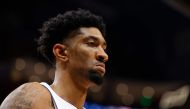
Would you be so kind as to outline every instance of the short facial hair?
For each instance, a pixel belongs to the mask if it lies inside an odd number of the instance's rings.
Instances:
[[[89,80],[96,84],[97,85],[101,85],[103,82],[103,76],[102,78],[101,74],[94,70],[89,70],[88,73],[89,71],[88,76]]]

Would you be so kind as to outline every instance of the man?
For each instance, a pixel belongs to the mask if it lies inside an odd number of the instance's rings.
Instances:
[[[39,83],[35,82],[23,84],[8,95],[1,105],[0,109],[82,109],[86,99],[87,93],[88,88],[96,84],[102,84],[102,79],[105,73],[105,63],[108,59],[108,56],[105,52],[106,46],[106,42],[104,38],[105,34],[105,25],[101,17],[91,13],[90,11],[81,9],[77,9],[79,10],[67,11],[64,15],[60,14],[56,17],[52,18],[45,22],[40,30],[42,34],[38,40],[38,49],[42,55],[46,57],[49,61],[55,65],[55,77],[53,83],[49,86],[46,82]]]

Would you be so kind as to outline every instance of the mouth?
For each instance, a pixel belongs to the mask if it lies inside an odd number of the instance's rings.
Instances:
[[[95,67],[96,70],[102,74],[100,75],[104,75],[106,70],[105,69],[105,64],[97,64]]]

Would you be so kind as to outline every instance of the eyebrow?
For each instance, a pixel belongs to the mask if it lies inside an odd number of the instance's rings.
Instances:
[[[94,36],[88,36],[87,39],[92,39],[96,41],[99,41],[100,43],[100,39]],[[107,47],[107,44],[105,40],[103,40],[103,46]]]

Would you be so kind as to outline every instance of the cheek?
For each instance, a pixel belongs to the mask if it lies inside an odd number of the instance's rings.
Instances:
[[[91,51],[88,51],[84,49],[77,49],[76,51],[72,53],[72,57],[71,57],[74,62],[80,66],[81,63],[84,67],[84,65],[89,65],[91,63],[92,59],[93,55],[92,57]]]

